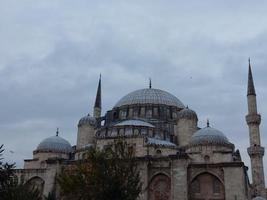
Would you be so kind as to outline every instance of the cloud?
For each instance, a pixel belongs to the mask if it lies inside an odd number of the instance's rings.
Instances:
[[[104,111],[110,110],[120,98],[133,90],[148,87],[148,78],[151,77],[153,87],[166,90],[174,94],[186,105],[197,111],[200,120],[198,125],[204,128],[207,118],[211,120],[211,125],[223,131],[227,136],[241,151],[246,164],[250,165],[246,150],[249,143],[247,126],[245,122],[246,105],[247,58],[251,57],[257,93],[259,110],[263,117],[261,129],[263,146],[267,146],[267,137],[263,133],[267,131],[266,122],[267,108],[265,104],[267,96],[265,91],[267,67],[266,46],[267,39],[266,10],[267,6],[265,0],[257,4],[247,1],[233,1],[219,2],[209,1],[201,2],[189,1],[185,3],[181,1],[137,1],[133,2],[113,1],[100,2],[96,1],[52,1],[39,2],[38,1],[1,1],[0,12],[0,87],[1,97],[0,112],[1,130],[0,137],[7,149],[16,153],[7,155],[21,167],[22,159],[31,157],[32,151],[42,139],[55,134],[56,127],[60,127],[62,136],[75,145],[76,140],[77,122],[81,117],[92,111],[99,73],[103,75],[103,101]],[[265,158],[266,173],[267,162]]]

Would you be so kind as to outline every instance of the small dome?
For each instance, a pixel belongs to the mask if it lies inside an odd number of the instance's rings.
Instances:
[[[198,118],[196,112],[192,110],[187,107],[182,110],[178,112],[178,119],[194,119],[198,120]]]
[[[173,95],[165,91],[159,89],[149,88],[145,88],[147,89],[142,89],[134,91],[128,94],[119,100],[114,107],[119,107],[127,105],[140,104],[161,104],[170,106],[174,106],[180,108],[184,108],[184,106],[182,102],[177,98]]]
[[[259,196],[252,199],[253,200],[267,200],[264,198]]]
[[[70,144],[67,140],[64,139],[59,136],[53,136],[48,138],[47,138],[42,141],[38,146],[36,150],[36,151],[40,151],[60,153],[68,153],[72,152],[72,148]]]
[[[94,126],[96,123],[96,119],[92,116],[89,115],[89,114],[86,116],[81,118],[78,123],[78,126],[87,125],[89,125]]]
[[[201,129],[194,133],[194,134],[191,139],[190,144],[191,145],[205,145],[210,144],[227,145],[231,145],[231,144],[225,135],[220,131],[216,129],[212,128],[208,126],[206,127]]]

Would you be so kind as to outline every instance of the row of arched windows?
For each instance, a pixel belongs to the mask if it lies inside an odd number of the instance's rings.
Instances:
[[[189,190],[188,192],[189,196],[189,200],[199,200],[208,199],[225,200],[224,189],[224,187],[221,181],[215,176],[209,173],[204,173],[199,175],[193,180],[189,186]],[[149,200],[170,200],[171,198],[171,179],[166,175],[162,174],[158,174],[152,178],[149,184]]]
[[[113,120],[119,119],[134,118],[154,118],[159,119],[157,118],[172,119],[176,119],[177,117],[177,108],[175,107],[159,105],[160,106],[154,106],[148,105],[146,106],[141,106],[127,107],[116,109],[111,112],[113,113],[112,116]]]

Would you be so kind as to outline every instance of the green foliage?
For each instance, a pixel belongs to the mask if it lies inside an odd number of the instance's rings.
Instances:
[[[1,145],[0,148],[0,192],[9,185],[11,181],[14,177],[13,171],[14,165],[14,164],[3,163],[2,161],[3,159],[3,151],[4,153],[3,145]]]
[[[3,151],[4,153],[3,145],[1,145],[0,148],[0,199],[3,200],[41,200],[41,196],[39,193],[38,189],[33,187],[27,186],[26,184],[20,183],[19,184],[18,179],[14,172],[15,165],[13,164],[4,163],[2,162],[3,158]]]
[[[140,177],[136,161],[134,158],[133,152],[129,146],[124,141],[117,141],[114,146],[101,151],[93,149],[88,151],[86,160],[75,164],[71,168],[67,168],[61,173],[57,179],[65,199],[72,200],[136,200],[141,191]]]
[[[38,189],[34,187],[26,186],[28,185],[21,183],[16,182],[18,181],[11,181],[13,182],[11,186],[10,184],[6,189],[1,195],[1,199],[6,200],[40,200],[42,199]]]

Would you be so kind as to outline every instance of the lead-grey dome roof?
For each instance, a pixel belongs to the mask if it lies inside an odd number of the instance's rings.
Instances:
[[[72,150],[72,148],[69,142],[61,137],[59,136],[53,136],[45,139],[38,145],[36,151],[40,151],[60,153],[70,153]]]
[[[252,199],[253,200],[267,200],[264,198],[259,196]]]
[[[175,106],[179,108],[184,108],[184,106],[183,104],[178,98],[171,94],[165,91],[159,89],[149,88],[145,88],[147,89],[142,89],[134,91],[121,98],[116,104],[114,107],[119,107],[127,105],[140,104],[162,104],[170,106]]]
[[[160,146],[175,147],[176,147],[176,144],[173,143],[169,141],[163,140],[160,139],[147,137],[146,139],[146,143],[149,145]]]
[[[178,119],[194,119],[198,120],[198,118],[196,112],[192,110],[187,107],[178,112]]]
[[[94,126],[96,124],[96,120],[92,115],[91,117],[89,113],[88,115],[81,118],[78,123],[78,126],[87,125],[89,125]]]
[[[210,144],[227,145],[231,145],[231,144],[225,135],[220,131],[216,129],[212,128],[208,126],[206,127],[201,129],[194,133],[190,141],[190,145],[205,145]]]
[[[154,128],[155,126],[147,122],[140,120],[132,119],[130,120],[125,120],[114,125],[115,126],[140,126]]]

